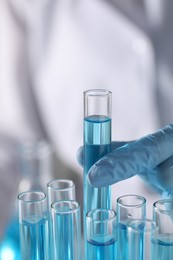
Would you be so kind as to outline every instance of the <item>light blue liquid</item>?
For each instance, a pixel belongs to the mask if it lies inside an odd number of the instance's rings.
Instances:
[[[116,241],[115,239],[107,240],[109,241],[105,242],[105,238],[104,238],[104,242],[101,243],[101,240],[100,242],[93,240],[91,240],[87,241],[87,260],[117,260],[116,253],[117,255],[117,248]],[[101,239],[102,241],[103,239],[103,238]]]
[[[160,235],[156,241],[152,241],[153,243],[153,252],[154,252],[157,252],[157,259],[154,253],[151,259],[164,260],[172,260],[173,258],[173,234],[170,238],[170,235],[162,235],[161,237]]]
[[[111,151],[111,119],[107,117],[103,116],[91,116],[84,119],[84,181],[84,191],[83,195],[84,203],[83,215],[84,219],[84,230],[85,252],[85,259],[88,259],[87,255],[86,244],[86,213],[90,210],[98,208],[105,209],[111,209],[111,191],[110,187],[96,188],[92,187],[88,182],[87,175],[88,175],[88,171],[92,165],[102,157]]]
[[[74,238],[78,236],[77,232],[74,226],[75,225],[80,225],[80,223],[75,223],[76,221],[73,214],[59,214],[57,213],[55,218],[54,219],[53,227],[55,231],[54,234],[53,238],[54,242],[55,260],[77,260],[81,259],[81,253],[80,255],[81,249],[81,244],[76,244],[82,241],[78,241],[74,239]],[[69,211],[69,208],[66,209]],[[78,218],[79,220],[80,222],[80,218]],[[64,209],[65,211],[65,206]]]
[[[131,236],[130,244],[130,248],[129,249],[128,233],[127,228],[127,224],[125,223],[119,223],[117,227],[117,244],[118,250],[117,248],[118,254],[118,260],[143,260],[144,253],[143,242],[143,234],[144,226],[139,227],[139,234],[138,234]]]
[[[127,230],[127,226],[128,225],[124,224],[119,223],[117,227],[117,248],[118,256],[118,260],[128,260],[128,243]]]
[[[16,217],[17,218],[13,218],[8,225],[3,238],[1,242],[0,243],[0,260],[20,260],[20,250],[19,233],[19,229],[18,218]]]
[[[35,216],[34,218],[23,221],[20,225],[20,234],[21,254],[21,259],[24,260],[49,260],[48,249],[48,223],[47,219],[43,218],[44,219],[38,220]]]
[[[91,116],[93,117],[88,117],[84,119],[84,216],[89,210],[98,208],[107,209],[111,209],[111,198],[110,187],[98,188],[94,188],[89,185],[87,178],[88,171],[93,164],[98,160],[105,155],[110,152],[111,148],[111,119],[107,117],[101,116]]]
[[[126,259],[131,260],[149,260],[151,259],[147,257],[149,256],[150,258],[150,252],[147,251],[151,249],[149,248],[145,248],[145,239],[144,241],[145,225],[142,223],[137,225],[134,223],[133,225],[134,229],[127,235],[128,243],[126,246],[127,247],[126,249],[128,252],[128,256],[130,256]],[[151,242],[147,241],[148,245]],[[146,256],[145,254],[146,252]],[[157,259],[156,257],[155,259]]]
[[[50,259],[55,259],[55,247],[54,242],[53,231],[53,227],[51,213],[50,211],[49,213],[48,225],[49,231],[49,253]]]

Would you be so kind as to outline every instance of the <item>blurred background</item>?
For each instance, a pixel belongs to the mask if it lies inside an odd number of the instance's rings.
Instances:
[[[173,75],[173,31],[172,27],[173,13],[173,2],[169,0],[130,0],[126,1],[116,0],[6,0],[0,2],[0,208],[0,260],[18,260],[20,255],[18,241],[16,199],[17,193],[30,189],[46,189],[47,182],[54,178],[70,178],[76,183],[77,199],[82,204],[82,169],[78,164],[76,157],[77,148],[83,144],[83,91],[94,88],[105,88],[112,91],[112,140],[119,140],[124,141],[133,140],[155,131],[159,128],[173,121],[173,93],[172,89]],[[148,209],[147,213],[150,217],[152,203],[161,197],[137,177],[113,185],[112,199],[114,208],[117,197],[129,193],[142,194],[147,200]]]

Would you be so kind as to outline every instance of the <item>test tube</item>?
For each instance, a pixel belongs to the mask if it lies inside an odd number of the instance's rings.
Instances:
[[[20,193],[27,190],[39,190],[45,192],[46,192],[46,185],[48,181],[48,180],[52,179],[54,172],[54,152],[52,146],[44,140],[37,141],[32,140],[28,141],[22,142],[19,145],[18,149],[19,157],[19,169],[22,177],[20,182],[19,185],[19,193]]]
[[[144,219],[146,220],[139,219],[141,220],[134,220],[130,221],[127,225],[128,233],[128,245],[129,249],[128,256],[128,260],[151,260],[158,259],[158,251],[157,247],[154,243],[154,242],[158,235],[158,227],[155,221],[154,221],[150,219]]]
[[[53,237],[54,242],[55,250],[54,260],[60,260],[64,259],[73,260],[82,260],[81,251],[82,244],[81,241],[81,225],[80,206],[78,202],[70,200],[65,200],[67,201],[62,201],[54,202],[51,206],[52,217]]]
[[[88,90],[84,92],[84,218],[89,210],[98,208],[107,209],[111,208],[111,188],[109,187],[97,188],[91,187],[87,179],[88,171],[93,164],[103,156],[111,151],[111,97],[112,93],[110,91],[102,89],[94,89],[92,90]]]
[[[153,218],[156,222],[157,223],[159,228],[158,233],[158,237],[155,241],[155,245],[158,246],[158,260],[172,260],[173,258],[173,199],[162,199],[164,200],[159,200],[154,203],[153,206]]]
[[[47,186],[48,198],[48,202],[49,212],[51,209],[51,204],[56,201],[65,200],[76,200],[75,185],[75,184],[72,180],[66,179],[55,179],[48,182]]]
[[[37,260],[49,260],[48,243],[48,229],[47,206],[47,201],[46,196],[44,192],[34,191],[28,191],[19,194],[18,197],[19,222],[20,228],[20,237],[21,255],[21,259],[30,260],[32,259]]]
[[[118,250],[117,248],[118,254],[118,259],[121,260],[127,260],[128,258],[128,242],[127,225],[131,220],[138,219],[145,219],[146,215],[146,200],[143,196],[132,194],[130,195],[124,195],[118,198],[117,201],[116,205],[117,217],[117,224],[118,222],[117,229],[117,242]]]
[[[96,209],[89,211],[86,216],[86,226],[87,248],[87,258],[84,260],[116,260],[117,258],[117,250],[116,229],[116,214],[113,210],[101,209]]]
[[[103,89],[92,89],[84,92],[84,162],[83,195],[83,207],[84,233],[85,249],[86,249],[86,213],[91,210],[96,208],[107,209],[111,209],[111,187],[95,188],[90,185],[88,181],[88,171],[93,164],[102,157],[111,151],[111,100],[112,94],[110,91]],[[87,260],[87,251],[85,250],[85,257]]]
[[[76,200],[75,184],[72,180],[66,179],[55,179],[48,182],[47,186],[48,202],[49,220],[49,240],[50,246],[49,246],[52,259],[54,259],[55,244],[53,240],[52,220],[51,211],[51,204],[57,201],[68,200]]]

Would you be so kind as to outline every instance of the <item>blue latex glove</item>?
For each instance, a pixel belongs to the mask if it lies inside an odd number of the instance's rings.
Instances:
[[[159,130],[156,133],[148,135],[138,140],[127,143],[125,142],[112,142],[112,152],[108,154],[95,163],[90,169],[88,173],[88,178],[91,185],[95,187],[102,187],[110,185],[129,178],[137,174],[141,176],[145,181],[160,191],[173,191],[173,124],[171,124]],[[83,146],[78,151],[77,157],[80,164],[83,165]]]

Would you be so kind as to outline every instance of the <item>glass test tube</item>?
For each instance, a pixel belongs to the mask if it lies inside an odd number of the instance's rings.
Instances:
[[[19,194],[18,197],[19,222],[20,228],[20,235],[21,255],[21,259],[30,260],[49,260],[48,247],[48,230],[47,207],[47,201],[45,193],[37,191],[28,191]]]
[[[51,209],[51,204],[56,201],[65,200],[76,200],[75,187],[75,185],[73,181],[68,179],[55,179],[47,183],[48,200],[48,202],[49,212]]]
[[[105,209],[96,209],[88,212],[86,216],[86,227],[87,249],[87,256],[86,260],[115,260],[117,259],[116,254],[117,254],[116,227],[116,214],[114,211]]]
[[[39,190],[45,192],[46,192],[46,185],[48,181],[48,180],[52,179],[54,172],[54,164],[53,149],[51,145],[45,141],[44,140],[40,141],[27,141],[20,143],[19,148],[19,169],[21,173],[22,177],[19,186],[19,191],[20,193],[27,190]]]
[[[117,242],[118,250],[117,248],[118,255],[118,259],[121,260],[127,260],[128,258],[128,249],[127,226],[128,222],[134,219],[145,219],[146,215],[146,200],[143,196],[135,195],[131,194],[133,195],[125,195],[118,198],[117,201],[116,207],[117,213],[117,220],[118,224],[117,229]]]
[[[160,200],[155,202],[153,205],[153,218],[156,222],[158,225],[159,229],[158,234],[159,232],[158,237],[155,242],[155,245],[158,246],[158,260],[169,260],[173,259],[173,199],[163,199],[165,200]]]
[[[49,229],[50,253],[52,257],[53,260],[54,258],[54,253],[56,246],[56,241],[53,240],[52,220],[51,211],[51,207],[52,203],[63,200],[76,200],[76,198],[75,185],[73,181],[68,179],[55,179],[48,182],[47,186],[48,202],[49,220]]]
[[[158,253],[157,246],[153,243],[157,237],[158,235],[158,227],[155,221],[148,219],[143,220],[139,219],[141,220],[134,220],[130,221],[127,225],[128,231],[128,246],[129,250],[128,255],[128,260],[151,260],[158,259]]]
[[[88,171],[93,164],[103,156],[111,151],[111,92],[107,90],[97,89],[93,90],[89,90],[84,92],[84,217],[89,210],[98,208],[107,209],[111,208],[111,193],[110,187],[98,188],[91,187],[88,182],[87,177]]]
[[[51,205],[52,219],[53,234],[53,238],[56,243],[55,244],[55,253],[54,260],[60,260],[64,259],[73,260],[81,260],[81,249],[82,245],[81,238],[81,226],[80,205],[75,201],[66,200],[68,201],[63,201],[55,202]]]

